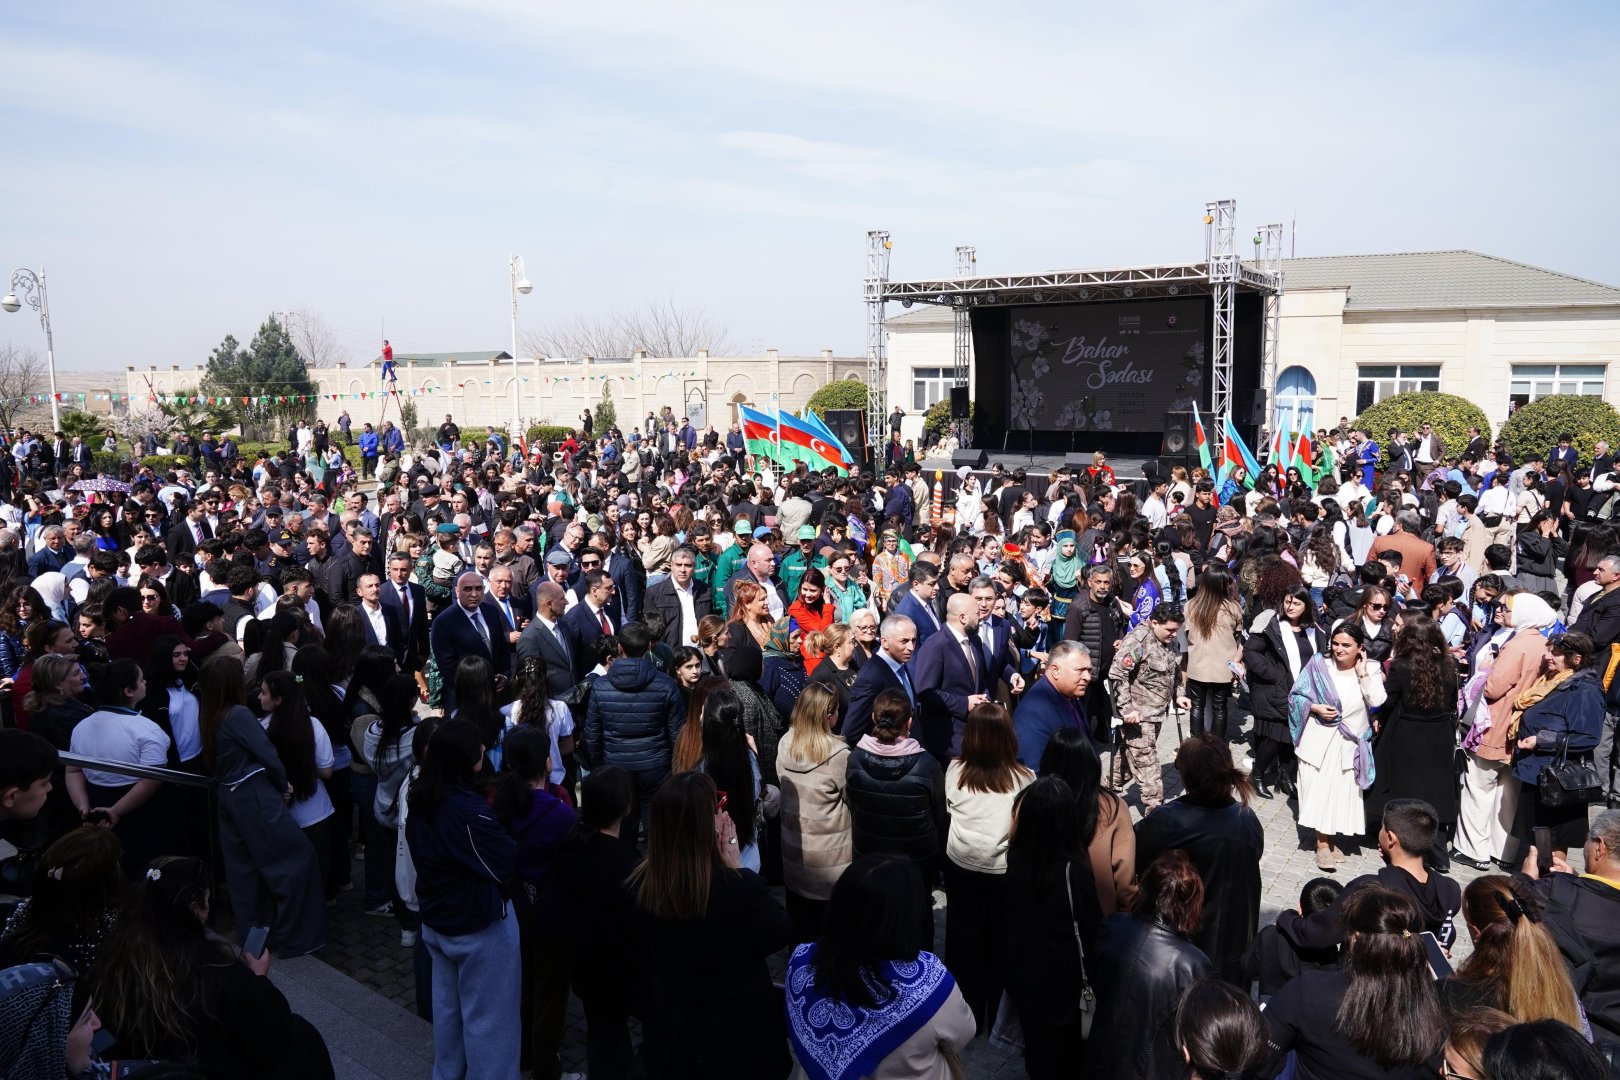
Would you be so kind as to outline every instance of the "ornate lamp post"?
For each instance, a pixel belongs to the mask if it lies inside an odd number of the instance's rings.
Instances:
[[[50,384],[53,431],[60,430],[61,424],[54,361],[53,339],[49,313],[45,271],[43,266],[38,273],[26,268],[16,269],[11,276],[11,290],[0,302],[0,307],[9,313],[16,313],[24,302],[38,313],[47,338],[47,360]]]
[[[520,375],[517,340],[518,296],[531,294],[534,286],[526,276],[522,256],[512,255],[509,259],[509,282],[511,293],[511,353],[514,373],[513,382],[513,407],[512,426],[509,435],[508,457],[523,433],[521,422]]]

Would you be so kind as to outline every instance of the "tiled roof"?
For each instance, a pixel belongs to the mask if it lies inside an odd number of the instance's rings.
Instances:
[[[1475,307],[1551,307],[1571,305],[1620,305],[1620,288],[1506,259],[1465,250],[1300,258],[1284,260],[1285,289],[1348,287],[1347,310],[1445,309]]]

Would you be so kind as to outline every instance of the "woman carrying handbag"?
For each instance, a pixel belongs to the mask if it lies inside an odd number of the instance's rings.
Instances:
[[[1589,795],[1602,793],[1589,761],[1601,735],[1604,718],[1604,692],[1599,671],[1589,666],[1596,650],[1589,636],[1571,631],[1552,636],[1541,678],[1520,696],[1516,731],[1509,733],[1515,748],[1512,771],[1522,785],[1512,834],[1519,841],[1521,857],[1528,850],[1535,828],[1550,829],[1553,853],[1564,858],[1571,847],[1581,848],[1587,840]]]

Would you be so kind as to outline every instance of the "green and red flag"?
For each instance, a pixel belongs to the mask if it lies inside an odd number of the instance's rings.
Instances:
[[[1212,459],[1207,436],[1196,403],[1193,405],[1194,423],[1194,437],[1201,467],[1207,471],[1212,471]]]
[[[780,447],[780,438],[775,418],[763,412],[738,404],[738,410],[746,446],[749,453],[780,463],[783,459]]]

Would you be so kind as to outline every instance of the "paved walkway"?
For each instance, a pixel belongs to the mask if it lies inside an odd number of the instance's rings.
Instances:
[[[326,1032],[344,1080],[369,1080],[378,1074],[401,1080],[431,1075],[431,1040],[421,1042],[428,1027],[415,1018],[411,950],[400,947],[398,925],[391,919],[366,916],[361,909],[359,889],[342,893],[337,907],[331,910],[331,942],[317,961],[297,961],[277,966],[277,979],[294,999],[293,1004]],[[1321,873],[1315,865],[1313,838],[1295,826],[1293,804],[1279,796],[1271,800],[1256,800],[1253,806],[1265,827],[1266,850],[1261,865],[1263,884],[1261,926],[1270,923],[1282,909],[1295,906],[1303,884]],[[1013,1080],[1024,1076],[1022,1060],[979,1039],[964,1053],[965,1074],[973,1080]],[[562,1056],[564,1070],[584,1071],[584,1022],[578,1002],[571,998]],[[1375,845],[1349,849],[1347,861],[1334,876],[1342,882],[1375,870],[1381,863]],[[1173,724],[1161,733],[1159,748],[1167,799],[1180,793],[1179,778],[1170,764],[1178,737]],[[936,941],[944,944],[943,893],[936,893]],[[1452,875],[1465,884],[1480,873],[1455,864]],[[1471,946],[1462,930],[1453,960],[1465,959]],[[1133,786],[1126,794],[1135,815],[1140,813]],[[772,968],[779,976],[787,955],[773,957]],[[354,880],[363,880],[357,860]],[[366,987],[356,987],[344,975]]]

